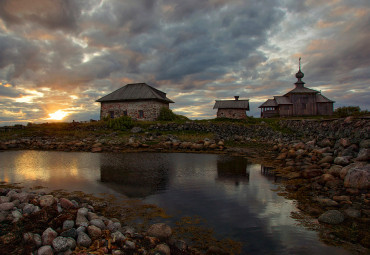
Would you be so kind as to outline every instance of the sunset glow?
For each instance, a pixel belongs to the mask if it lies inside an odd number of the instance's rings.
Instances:
[[[57,111],[49,114],[50,118],[47,119],[51,120],[61,120],[69,114],[61,110],[59,110]]]

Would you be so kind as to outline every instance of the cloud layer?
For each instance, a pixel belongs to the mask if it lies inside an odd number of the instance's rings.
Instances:
[[[304,79],[308,87],[320,90],[328,97],[336,102],[336,106],[358,105],[363,109],[369,109],[370,53],[368,28],[370,24],[370,3],[366,1],[335,0],[322,2],[317,0],[298,1],[218,0],[199,1],[141,0],[134,1],[104,0],[78,1],[72,0],[5,0],[0,2],[0,124],[34,121],[44,121],[50,113],[61,110],[69,113],[67,120],[80,120],[97,119],[99,114],[99,104],[95,103],[96,99],[128,83],[135,82],[145,82],[166,92],[177,103],[172,106],[174,111],[192,118],[213,118],[216,112],[212,108],[215,100],[231,98],[235,95],[250,99],[252,108],[249,114],[258,116],[258,105],[274,95],[280,95],[293,88],[298,57],[302,55]]]

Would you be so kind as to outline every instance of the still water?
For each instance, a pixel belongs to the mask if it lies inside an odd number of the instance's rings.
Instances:
[[[105,153],[99,154],[76,152],[9,151],[0,153],[0,180],[12,183],[21,183],[24,187],[39,186],[46,186],[49,190],[64,189],[70,191],[81,191],[94,194],[106,193],[136,198],[140,198],[145,202],[155,204],[165,209],[167,213],[178,218],[184,216],[199,216],[205,219],[214,229],[219,239],[228,237],[243,243],[243,254],[350,254],[344,249],[328,246],[320,242],[316,233],[297,225],[298,222],[290,217],[291,212],[297,211],[293,202],[280,196],[274,191],[278,186],[273,176],[269,175],[261,165],[249,163],[245,158],[220,155],[205,154],[163,153],[129,153],[123,154]]]

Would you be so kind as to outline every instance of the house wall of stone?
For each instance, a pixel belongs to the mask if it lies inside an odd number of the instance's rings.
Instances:
[[[318,115],[333,115],[333,103],[317,103],[317,109]]]
[[[246,109],[218,109],[217,113],[217,117],[219,118],[224,117],[224,118],[239,119],[246,119],[247,117],[246,113]]]
[[[126,111],[128,116],[132,117],[133,119],[151,121],[155,120],[159,117],[160,109],[163,107],[169,108],[169,103],[166,103],[153,100],[144,100],[142,101],[136,101],[114,102],[102,102],[101,105],[101,116],[100,114],[101,119],[105,117],[111,117],[111,113],[113,113],[113,117],[116,118],[126,115],[125,114]],[[143,117],[140,117],[140,111],[143,111]]]
[[[314,94],[292,94],[291,96],[290,94],[290,99],[293,104],[293,115],[295,116],[310,115],[315,115],[317,114],[317,110],[316,105],[317,105],[316,100],[316,95]]]

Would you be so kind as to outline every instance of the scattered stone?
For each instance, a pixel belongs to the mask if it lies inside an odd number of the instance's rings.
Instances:
[[[333,225],[342,223],[344,220],[344,216],[340,211],[336,210],[329,210],[324,213],[318,218],[319,222],[331,224]]]
[[[169,246],[165,244],[160,244],[156,246],[154,250],[157,252],[158,252],[162,255],[169,255],[171,254]]]
[[[12,210],[15,206],[13,202],[6,202],[1,204],[0,205],[0,211],[5,211]]]
[[[53,205],[55,202],[55,198],[51,195],[47,195],[43,196],[39,198],[39,202],[41,207],[45,207]]]
[[[334,162],[335,164],[345,166],[349,164],[350,163],[348,157],[336,157],[334,160]]]
[[[47,246],[43,246],[38,249],[37,254],[38,255],[53,255],[54,253],[51,246],[49,245],[45,245]]]
[[[61,198],[59,201],[60,204],[63,209],[67,209],[74,208],[74,204],[68,199],[64,198]]]
[[[91,219],[89,223],[91,223],[89,224],[95,226],[102,230],[106,229],[106,227],[104,223],[101,219],[93,219],[92,221]]]
[[[350,168],[347,173],[344,179],[344,186],[348,188],[363,189],[369,189],[370,187],[370,164],[366,164],[368,165],[362,166],[356,165]]]
[[[361,212],[358,210],[351,208],[344,210],[344,212],[348,217],[355,218],[360,218],[361,216]]]
[[[92,241],[90,237],[85,233],[84,232],[80,232],[78,235],[77,240],[77,245],[85,247],[89,247],[91,245]]]
[[[53,240],[58,236],[58,233],[51,228],[50,227],[48,228],[43,232],[42,237],[42,243],[44,246],[47,245],[51,245]]]
[[[171,227],[164,223],[156,223],[149,227],[147,233],[149,236],[156,237],[162,240],[167,239],[172,235],[172,231]]]
[[[56,252],[61,252],[66,251],[70,248],[68,243],[67,238],[59,236],[60,237],[56,237],[52,242],[52,245]]]
[[[91,225],[87,227],[87,231],[89,235],[92,239],[98,239],[102,234],[102,230],[99,228],[93,225]]]

